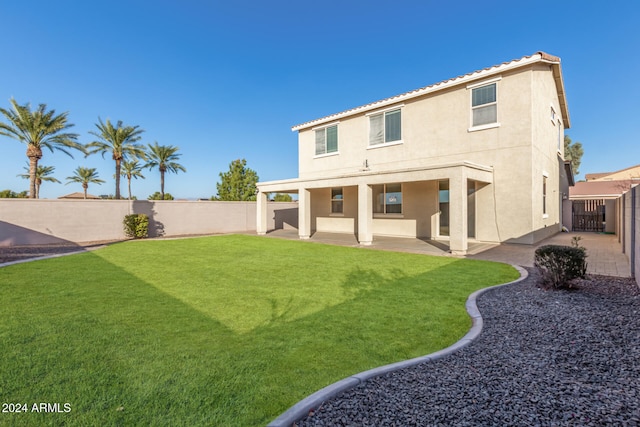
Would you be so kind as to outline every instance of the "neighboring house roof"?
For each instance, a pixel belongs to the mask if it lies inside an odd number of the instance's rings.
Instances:
[[[384,99],[358,107],[310,121],[292,127],[292,131],[297,131],[356,114],[372,110],[441,90],[457,85],[481,79],[514,69],[537,63],[546,63],[551,64],[556,85],[562,117],[565,129],[570,128],[570,122],[565,92],[560,63],[560,58],[543,52],[537,52],[537,53],[470,73],[388,98]]]
[[[59,199],[84,199],[84,193],[80,192],[75,192],[59,197],[57,198]],[[100,199],[100,197],[94,195],[88,194],[87,195],[87,199]]]
[[[587,182],[588,181],[596,180],[603,177],[610,175],[612,172],[605,172],[601,173],[597,173],[585,174],[585,178]]]
[[[623,192],[627,191],[631,186],[630,182],[625,180],[620,180],[618,181],[584,181],[575,183],[575,186],[569,188],[570,199],[610,199],[620,197]]]
[[[640,165],[636,165],[630,167],[613,172],[594,173],[590,174],[585,174],[585,179],[588,181],[606,181],[623,180],[636,179],[640,178]]]

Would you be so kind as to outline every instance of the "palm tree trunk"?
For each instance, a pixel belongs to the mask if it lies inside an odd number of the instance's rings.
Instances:
[[[162,170],[160,170],[161,178],[161,200],[164,200],[164,171]]]
[[[120,191],[120,181],[121,163],[121,159],[115,159],[116,166],[115,177],[115,183],[116,187],[115,192],[115,199],[119,200],[121,198]]]
[[[83,183],[82,186],[84,190],[84,199],[87,199],[87,195],[88,185],[87,183]]]
[[[131,189],[131,178],[129,175],[128,180],[128,188],[129,200],[132,200]]]
[[[30,178],[30,183],[29,198],[37,198],[36,179],[36,174],[38,161],[39,157],[34,155],[29,155],[28,153],[29,158],[30,168],[29,172]]]

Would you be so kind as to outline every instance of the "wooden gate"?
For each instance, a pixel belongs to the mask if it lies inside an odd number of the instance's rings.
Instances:
[[[573,224],[572,231],[583,231],[604,232],[605,218],[605,199],[592,199],[590,200],[575,200],[572,202]]]

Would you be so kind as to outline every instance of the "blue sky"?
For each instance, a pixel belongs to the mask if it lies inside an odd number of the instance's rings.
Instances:
[[[291,126],[500,63],[542,51],[561,57],[572,127],[566,134],[583,144],[585,152],[578,179],[590,172],[612,171],[640,163],[639,119],[640,76],[640,3],[633,1],[588,2],[580,1],[397,1],[239,1],[169,0],[39,1],[2,3],[0,10],[3,46],[0,64],[0,107],[10,108],[9,98],[36,106],[42,102],[57,112],[67,112],[81,143],[88,143],[99,117],[144,128],[143,142],[179,146],[187,173],[167,174],[165,190],[180,199],[214,196],[219,176],[235,158],[245,158],[263,181],[298,177],[297,136]],[[70,158],[61,152],[45,152],[40,164],[56,166],[55,175],[63,184],[43,183],[41,197],[52,198],[82,189],[76,184],[63,185],[77,166],[95,167],[106,183],[88,188],[92,194],[114,194],[114,164],[109,155]],[[26,164],[25,145],[0,136],[0,189],[27,190],[29,181],[16,177]],[[142,199],[159,190],[159,172],[146,170],[146,179],[132,182],[133,194]],[[121,192],[126,195],[126,181],[121,182]]]

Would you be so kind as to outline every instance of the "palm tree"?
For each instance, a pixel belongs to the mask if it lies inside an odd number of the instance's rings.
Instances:
[[[39,198],[39,193],[40,187],[43,181],[59,183],[61,182],[59,180],[49,175],[51,175],[56,168],[53,166],[46,166],[38,165],[36,171],[36,185],[35,198]],[[30,179],[30,167],[28,162],[27,166],[23,168],[28,173],[16,175],[26,179]]]
[[[96,172],[96,168],[89,168],[79,167],[74,171],[74,175],[66,178],[68,182],[67,184],[74,182],[81,183],[84,191],[84,199],[88,198],[87,197],[87,191],[89,183],[101,184],[105,182],[104,180],[98,178],[98,173]]]
[[[148,147],[148,157],[149,161],[144,166],[150,168],[158,167],[161,178],[161,200],[164,200],[164,176],[165,172],[169,172],[178,173],[178,171],[186,172],[186,170],[183,166],[176,162],[181,155],[176,153],[179,149],[179,147],[159,145],[155,141],[153,145],[149,144]]]
[[[129,200],[133,199],[132,198],[131,191],[131,178],[140,178],[145,179],[141,172],[145,165],[138,164],[140,163],[136,160],[134,161],[126,161],[122,163],[121,170],[121,175],[127,178],[128,182],[128,188]]]
[[[65,132],[74,125],[67,122],[67,112],[56,115],[54,110],[47,111],[47,106],[41,103],[36,110],[32,111],[29,103],[20,106],[12,97],[11,102],[13,109],[8,110],[0,108],[0,112],[7,118],[8,123],[0,122],[0,134],[17,140],[27,145],[26,155],[29,159],[30,198],[37,198],[36,179],[38,161],[43,157],[42,148],[46,146],[50,151],[59,150],[73,158],[68,148],[76,149],[84,153],[84,147],[76,141],[78,134]]]
[[[145,131],[137,126],[124,126],[122,121],[118,121],[115,128],[108,118],[104,124],[99,117],[99,123],[95,124],[99,132],[91,131],[89,133],[99,138],[99,140],[91,142],[86,146],[88,155],[96,153],[102,153],[103,159],[106,152],[112,152],[112,158],[115,162],[115,198],[120,200],[120,187],[121,165],[122,161],[135,158],[146,159],[144,148],[136,142],[141,139],[141,134]]]

